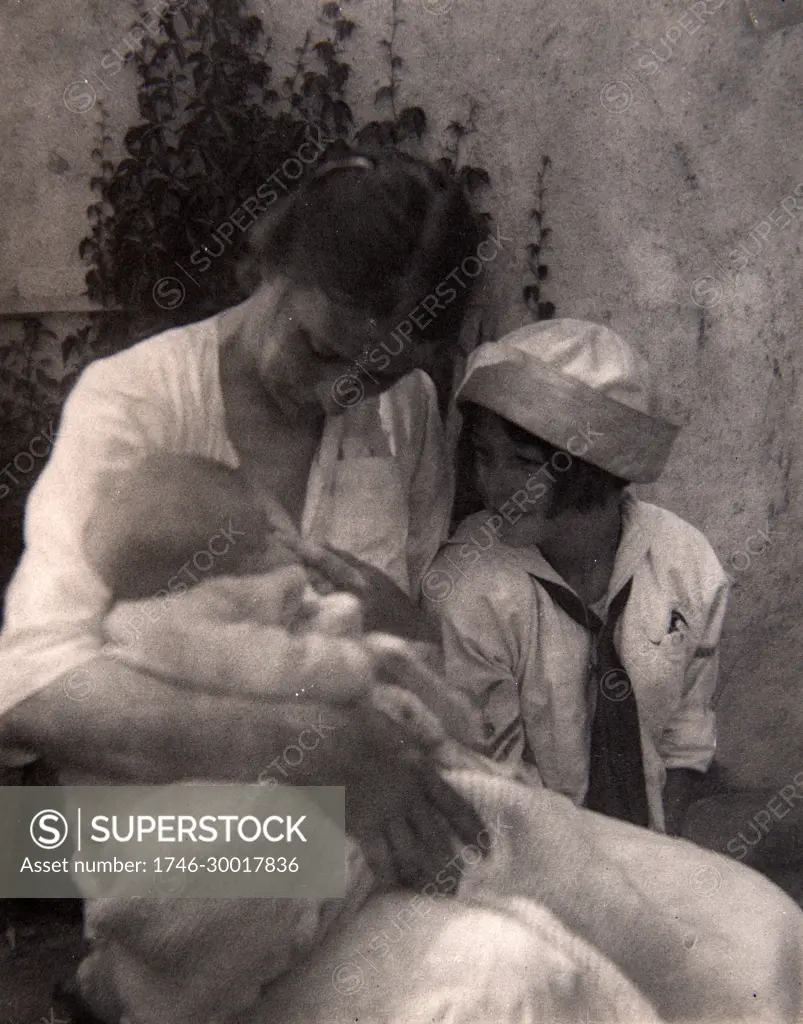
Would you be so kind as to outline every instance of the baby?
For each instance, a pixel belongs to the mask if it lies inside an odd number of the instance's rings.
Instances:
[[[95,568],[111,591],[115,602],[105,621],[105,637],[124,661],[178,685],[217,694],[317,700],[346,703],[367,697],[375,683],[404,686],[444,721],[452,738],[468,742],[472,727],[467,705],[440,681],[439,627],[381,572],[345,553],[327,549],[303,539],[278,502],[262,495],[256,508],[237,472],[204,458],[160,454],[142,461],[135,472],[109,482],[115,497],[113,513],[96,514],[87,527],[87,550]],[[220,521],[230,541],[223,553],[212,555],[209,523]]]

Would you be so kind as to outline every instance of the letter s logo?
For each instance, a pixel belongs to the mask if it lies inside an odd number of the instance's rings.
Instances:
[[[39,847],[46,850],[51,850],[60,847],[66,840],[68,833],[68,824],[63,814],[56,810],[48,809],[39,812],[32,818],[29,831],[33,842]]]

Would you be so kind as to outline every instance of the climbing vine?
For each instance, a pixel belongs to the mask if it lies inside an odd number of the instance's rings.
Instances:
[[[530,212],[530,221],[533,232],[533,241],[526,246],[528,273],[534,280],[523,287],[523,298],[528,308],[536,320],[549,319],[553,318],[556,311],[555,303],[542,299],[542,283],[548,278],[548,266],[542,260],[544,247],[553,230],[546,225],[545,218],[546,175],[551,163],[550,158],[544,155],[536,179],[534,205]]]
[[[391,0],[390,32],[380,42],[387,64],[387,81],[375,92],[374,103],[380,116],[357,128],[346,94],[352,71],[346,52],[359,27],[339,2],[323,3],[316,32],[309,31],[296,50],[292,70],[278,83],[268,59],[271,44],[258,17],[247,13],[244,0],[189,0],[181,9],[163,16],[160,34],[148,36],[131,55],[139,78],[138,103],[141,120],[124,135],[125,157],[116,165],[107,157],[110,138],[105,109],[100,105],[99,142],[93,154],[98,171],[91,183],[97,198],[86,210],[91,230],[79,249],[89,268],[86,277],[88,295],[106,307],[122,307],[134,315],[131,333],[138,336],[211,315],[244,297],[234,268],[246,244],[248,226],[276,198],[293,189],[311,163],[348,144],[367,149],[416,146],[427,132],[427,115],[421,106],[402,106],[400,95],[405,61],[398,51],[401,0]],[[472,192],[491,182],[485,170],[462,161],[462,142],[476,131],[477,103],[471,103],[467,123],[451,122],[451,142],[440,163]],[[71,347],[86,345],[91,333],[69,339]]]

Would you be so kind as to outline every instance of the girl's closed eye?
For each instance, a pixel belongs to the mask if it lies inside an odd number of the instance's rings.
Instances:
[[[514,449],[514,457],[516,462],[532,471],[536,471],[541,469],[547,464],[547,460],[539,449]]]
[[[343,356],[325,343],[315,338],[305,327],[299,327],[297,334],[298,338],[313,355],[320,361],[328,363],[333,363],[342,360]]]
[[[533,472],[542,469],[547,463],[543,458],[519,453],[516,456],[516,461],[521,465]]]

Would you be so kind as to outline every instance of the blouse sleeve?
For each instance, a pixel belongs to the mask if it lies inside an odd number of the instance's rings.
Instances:
[[[166,445],[169,417],[150,400],[137,392],[134,380],[118,381],[113,359],[100,361],[86,369],[65,405],[54,449],[27,502],[24,530],[25,549],[6,596],[4,629],[0,638],[0,659],[4,668],[0,685],[0,716],[65,673],[91,660],[102,647],[101,623],[112,597],[90,564],[84,549],[84,532],[91,513],[112,499],[104,480],[108,472],[130,467],[147,453]],[[20,762],[24,756],[0,750],[0,759]]]
[[[445,546],[425,579],[424,589],[428,604],[440,616],[447,681],[467,699],[475,714],[476,749],[491,759],[517,766],[521,780],[541,786],[541,778],[536,766],[525,759],[526,735],[521,710],[518,678],[524,631],[521,624],[531,618],[532,586],[520,591],[512,580],[510,586],[500,586],[492,574],[469,568],[466,574],[449,556],[456,548]]]

